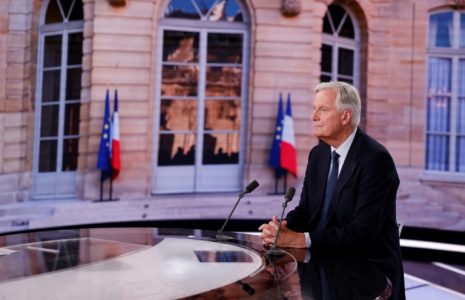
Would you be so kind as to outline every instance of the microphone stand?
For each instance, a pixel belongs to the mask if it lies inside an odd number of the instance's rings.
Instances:
[[[234,239],[235,238],[223,235],[223,231],[225,227],[233,213],[235,209],[240,201],[244,196],[246,192],[244,192],[239,194],[239,197],[235,205],[229,215],[224,224],[220,230],[218,230],[218,234],[216,236],[216,240],[219,241],[225,241]]]
[[[276,245],[280,230],[282,221],[283,219],[284,213],[288,203],[287,198],[286,199],[282,205],[283,208],[282,213],[278,227],[278,228],[274,243],[271,247],[271,249],[266,251],[267,256],[271,259],[271,258],[275,259],[274,258],[278,259],[286,255],[285,254],[283,251],[277,249]]]
[[[274,271],[275,277],[277,284],[279,295],[281,300],[289,300],[282,294],[281,290],[278,276],[276,266],[276,261],[282,257],[269,255],[269,259],[273,267]],[[280,251],[284,257],[285,254],[281,252]]]

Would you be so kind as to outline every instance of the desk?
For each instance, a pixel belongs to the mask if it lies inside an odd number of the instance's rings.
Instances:
[[[382,272],[367,260],[342,255],[312,254],[309,263],[302,262],[307,254],[305,250],[287,249],[286,256],[276,261],[276,267],[272,266],[265,255],[266,250],[257,236],[237,233],[225,233],[235,238],[227,242],[216,242],[214,238],[216,233],[211,231],[162,228],[97,228],[31,232],[22,234],[7,235],[0,239],[0,288],[0,299],[184,299],[284,299],[321,299],[323,294],[340,299],[374,299],[384,293],[389,294],[390,284]]]

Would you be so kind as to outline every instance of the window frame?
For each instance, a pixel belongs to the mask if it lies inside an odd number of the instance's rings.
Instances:
[[[75,198],[75,192],[63,192],[62,182],[59,179],[67,180],[72,183],[73,187],[69,186],[69,190],[74,190],[75,184],[75,174],[77,170],[71,171],[62,171],[63,163],[63,146],[65,138],[64,129],[66,104],[81,103],[81,99],[66,101],[66,93],[68,62],[68,57],[69,35],[75,33],[80,33],[84,34],[84,20],[72,21],[66,21],[59,23],[45,24],[45,18],[48,7],[51,0],[45,0],[42,5],[40,19],[38,35],[37,66],[37,70],[35,98],[35,116],[33,166],[32,178],[33,182],[33,188],[32,195],[33,199],[54,198]],[[48,36],[57,36],[62,35],[60,74],[60,84],[59,101],[44,105],[42,100],[45,46],[45,38]],[[56,137],[41,137],[41,122],[42,106],[47,106],[50,105],[59,105],[58,122],[58,131]],[[57,140],[56,165],[55,171],[45,172],[39,172],[40,148],[40,143],[44,140]],[[39,177],[46,178],[49,182],[54,184],[53,192],[46,194],[39,192],[37,188]],[[66,139],[79,139],[80,135],[73,135],[71,136],[66,136]],[[75,67],[80,66],[82,74],[83,62],[79,65],[70,65]]]
[[[165,11],[170,1],[165,1],[160,12],[158,25],[155,67],[154,115],[153,119],[151,172],[152,176],[151,181],[151,194],[157,194],[178,193],[181,191],[157,191],[156,186],[157,177],[162,175],[156,170],[161,167],[170,167],[174,168],[177,166],[158,166],[159,136],[161,132],[159,128],[160,121],[161,87],[163,60],[163,34],[165,30],[199,32],[199,59],[198,63],[199,69],[197,103],[197,123],[195,132],[196,136],[196,154],[194,163],[191,167],[195,167],[194,190],[190,193],[206,192],[215,191],[219,192],[238,191],[234,189],[205,190],[200,187],[199,180],[202,170],[217,168],[220,166],[226,173],[230,169],[235,168],[239,168],[241,186],[246,153],[247,125],[248,92],[250,45],[250,31],[248,11],[242,2],[235,0],[241,9],[244,22],[239,22],[196,20],[169,18],[164,18]],[[203,147],[204,135],[207,130],[204,129],[205,111],[205,101],[208,100],[205,95],[207,62],[206,63],[207,40],[208,33],[236,33],[243,34],[243,56],[241,65],[242,69],[241,88],[241,123],[239,133],[240,140],[239,149],[239,160],[237,164],[227,165],[213,165],[203,164]]]
[[[465,60],[465,47],[460,48],[460,18],[461,14],[465,14],[465,10],[456,10],[444,8],[432,11],[428,15],[426,61],[425,96],[425,119],[424,142],[424,177],[434,179],[465,182],[465,172],[458,172],[456,167],[457,149],[457,138],[460,136],[465,136],[465,133],[457,134],[457,122],[458,114],[457,110],[458,104],[458,74],[459,60]],[[428,144],[427,143],[428,135],[435,134],[435,131],[429,131],[427,126],[428,122],[428,114],[429,74],[430,76],[429,62],[431,58],[443,58],[451,60],[451,76],[450,117],[449,121],[450,129],[448,132],[442,132],[437,134],[449,137],[449,151],[448,155],[449,163],[447,171],[430,170],[426,169],[427,163]],[[453,37],[450,48],[444,47],[429,47],[430,27],[430,17],[434,14],[453,12]]]
[[[338,81],[338,49],[340,48],[352,50],[354,51],[353,82],[353,86],[358,89],[360,84],[360,58],[361,36],[360,27],[357,19],[355,15],[348,6],[343,4],[338,3],[331,5],[336,5],[344,9],[348,16],[351,20],[353,25],[355,38],[351,39],[345,37],[341,37],[335,34],[337,33],[330,34],[322,32],[322,44],[327,45],[332,47],[332,66],[331,75],[326,72],[323,73],[320,67],[320,75],[325,75],[331,77],[331,81]],[[329,12],[329,5],[327,11],[324,16]]]

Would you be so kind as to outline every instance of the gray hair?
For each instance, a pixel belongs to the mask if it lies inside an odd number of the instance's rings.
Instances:
[[[315,87],[316,94],[317,93],[322,90],[327,90],[331,89],[335,91],[337,95],[336,100],[336,107],[339,113],[341,113],[345,110],[350,110],[352,113],[351,125],[355,127],[359,125],[360,121],[361,109],[361,100],[357,89],[353,86],[345,82],[322,82]]]

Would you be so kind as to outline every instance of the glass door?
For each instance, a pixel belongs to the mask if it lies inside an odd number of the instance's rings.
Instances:
[[[159,107],[155,122],[158,124],[155,147],[156,159],[153,176],[153,193],[164,193],[226,191],[236,191],[242,188],[243,143],[244,128],[245,93],[244,50],[245,32],[217,32],[205,29],[193,30],[183,30],[166,28],[162,30],[163,42],[159,76]]]

